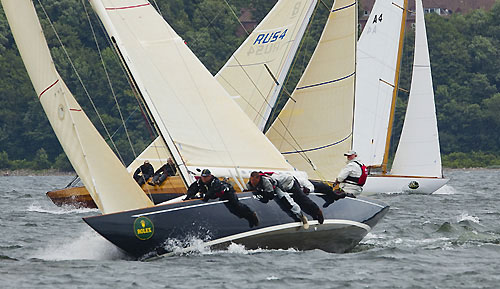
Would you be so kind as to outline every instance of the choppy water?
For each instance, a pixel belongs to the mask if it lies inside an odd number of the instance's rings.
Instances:
[[[212,288],[448,288],[500,288],[500,213],[498,207],[500,199],[500,170],[454,170],[444,172],[452,178],[447,186],[430,196],[403,194],[379,195],[372,196],[391,205],[391,211],[352,253],[332,254],[317,250],[304,252],[289,250],[248,250],[235,244],[226,251],[213,251],[206,249],[187,255],[180,255],[148,262],[130,261],[118,249],[95,233],[80,218],[97,214],[97,210],[87,210],[55,207],[45,195],[46,191],[64,186],[72,177],[0,177],[0,288]]]

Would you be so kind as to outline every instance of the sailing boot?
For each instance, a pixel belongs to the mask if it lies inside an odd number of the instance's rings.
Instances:
[[[324,218],[322,210],[318,208],[318,212],[317,213],[316,218],[319,224],[323,224],[324,222]]]

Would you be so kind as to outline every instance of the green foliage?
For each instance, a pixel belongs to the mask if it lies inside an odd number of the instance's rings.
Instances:
[[[444,156],[442,162],[445,167],[454,168],[463,168],[486,167],[496,167],[500,166],[500,157],[494,154],[481,152],[482,151],[476,152],[474,151],[470,153],[458,152],[454,152]]]
[[[486,158],[482,158],[481,152],[486,155],[496,156],[500,155],[500,143],[499,124],[500,98],[499,94],[500,82],[500,23],[497,16],[500,11],[500,2],[498,1],[490,11],[477,10],[465,15],[457,14],[447,17],[443,17],[433,13],[426,15],[426,21],[439,131],[444,166],[462,167],[477,166],[483,161],[485,166],[490,165]],[[406,89],[410,89],[411,69],[413,59],[414,31],[407,29],[400,85]],[[396,112],[391,147],[391,152],[395,152],[405,114]],[[408,94],[399,92],[397,110],[405,110]],[[471,162],[460,164],[459,156]],[[473,159],[469,153],[475,156]]]
[[[34,159],[33,160],[32,168],[36,170],[38,170],[47,169],[51,167],[51,163],[49,161],[48,156],[45,150],[45,149],[42,148],[37,151],[37,152]]]
[[[443,17],[433,14],[426,15],[426,19],[435,93],[443,162],[447,166],[470,166],[460,163],[460,158],[482,161],[486,165],[499,154],[500,96],[500,54],[500,1],[489,11],[479,10],[466,15],[455,14],[449,17]],[[59,72],[78,101],[97,128],[114,150],[110,137],[120,152],[123,161],[127,164],[155,138],[146,123],[116,54],[110,46],[106,35],[87,1],[73,0],[41,1],[84,84],[83,88],[37,0],[37,11]],[[27,168],[45,169],[52,163],[54,168],[62,170],[72,170],[52,130],[29,80],[1,7],[0,8],[0,110],[0,167],[12,169]],[[255,20],[262,20],[277,0],[229,0],[225,1],[217,0],[157,0],[151,2],[161,13],[212,73],[216,73],[245,38],[235,33],[239,25],[232,12],[239,15],[243,9],[251,9]],[[333,0],[323,0],[318,6],[285,85],[288,92],[292,92],[310,57],[320,36]],[[401,79],[401,88],[410,89],[414,34],[411,29],[407,29]],[[392,143],[392,152],[397,144],[405,112],[408,94],[399,93]],[[85,10],[89,11],[89,15],[101,54],[99,54]],[[287,94],[283,92],[279,99],[279,108],[288,99]],[[126,122],[126,131],[117,108],[117,103]],[[108,131],[107,132],[94,109],[95,105]],[[109,86],[106,73],[108,73],[113,88]],[[127,133],[132,141],[129,145]]]
[[[53,165],[53,168],[59,170],[59,171],[72,172],[73,170],[73,168],[67,157],[64,153],[61,153],[61,154],[57,156]]]
[[[0,169],[9,169],[10,167],[10,163],[7,152],[3,151],[1,152],[0,153]]]

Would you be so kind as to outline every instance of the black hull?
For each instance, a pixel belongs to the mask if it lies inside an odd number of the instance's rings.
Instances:
[[[341,253],[350,250],[360,242],[377,222],[387,213],[389,206],[379,202],[362,198],[353,199],[347,198],[333,202],[325,196],[311,194],[310,198],[322,208],[325,220],[321,226],[308,215],[311,227],[307,230],[303,229],[301,223],[280,206],[279,201],[273,200],[263,204],[249,192],[238,194],[240,201],[248,206],[257,213],[260,222],[258,226],[250,228],[248,221],[230,212],[225,202],[217,201],[204,202],[196,200],[105,215],[84,218],[85,222],[104,237],[129,254],[136,257],[150,257],[168,253],[173,249],[172,244],[183,246],[189,251],[188,243],[194,239],[202,239],[205,246],[225,246],[232,242],[245,245],[248,249],[260,248],[279,249],[295,248],[300,250],[319,249],[329,252]],[[136,220],[145,220],[141,226]],[[138,234],[139,230],[146,233],[142,235]]]

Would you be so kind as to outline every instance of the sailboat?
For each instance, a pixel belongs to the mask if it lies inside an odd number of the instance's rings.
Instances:
[[[210,201],[206,203],[196,200],[158,205],[153,205],[126,171],[104,142],[76,102],[56,71],[32,2],[28,0],[1,0],[15,39],[34,86],[61,143],[69,142],[72,146],[62,145],[74,166],[79,159],[93,178],[89,184],[85,183],[88,190],[95,188],[93,197],[103,215],[84,218],[85,222],[105,238],[132,256],[145,257],[172,252],[170,244],[198,238],[207,246],[222,246],[234,241],[250,248],[278,248],[321,249],[332,252],[343,252],[353,248],[388,211],[389,207],[383,203],[367,199],[354,199],[348,198],[333,202],[320,193],[311,196],[313,201],[323,203],[325,222],[321,225],[312,220],[310,229],[302,229],[302,224],[281,208],[278,202],[262,203],[250,192],[240,194],[240,199],[259,215],[260,224],[253,228],[228,210],[224,201]],[[147,1],[90,0],[116,46],[154,119],[163,138],[180,168],[181,176],[188,186],[193,180],[189,172],[198,167],[209,167],[215,175],[247,176],[252,169],[289,173],[298,176],[305,174],[292,168],[249,118],[241,112],[224,89],[194,55],[182,40]],[[343,15],[342,10],[332,9],[332,19]],[[167,108],[160,96],[166,95],[169,99]],[[73,150],[84,151],[75,157]],[[107,162],[115,164],[111,172]],[[102,175],[94,175],[94,169]],[[88,136],[84,141],[80,136]]]
[[[415,53],[411,87],[403,129],[391,171],[387,172],[389,148],[396,97],[398,89],[399,69],[401,61],[402,47],[407,10],[407,0],[396,1],[376,1],[358,43],[358,52],[355,117],[354,126],[353,148],[364,163],[371,168],[381,168],[382,174],[371,173],[368,177],[363,192],[365,194],[387,192],[409,192],[430,194],[447,183],[449,179],[443,178],[430,64],[424,16],[421,0],[416,0]]]
[[[268,14],[233,54],[215,77],[220,84],[224,87],[231,97],[262,131],[271,110],[269,103],[274,103],[282,87],[283,82],[318,0],[279,0]],[[95,208],[96,206],[85,187],[68,185],[68,187],[47,192],[47,196],[57,205],[70,205],[81,207]],[[147,159],[155,168],[159,168],[171,157],[170,152],[162,137],[158,137],[126,168],[132,174]],[[179,175],[168,178],[161,186],[152,186],[146,183],[141,187],[156,205],[160,203],[179,196],[185,192],[185,186]],[[244,186],[236,186],[237,191],[242,191]]]

